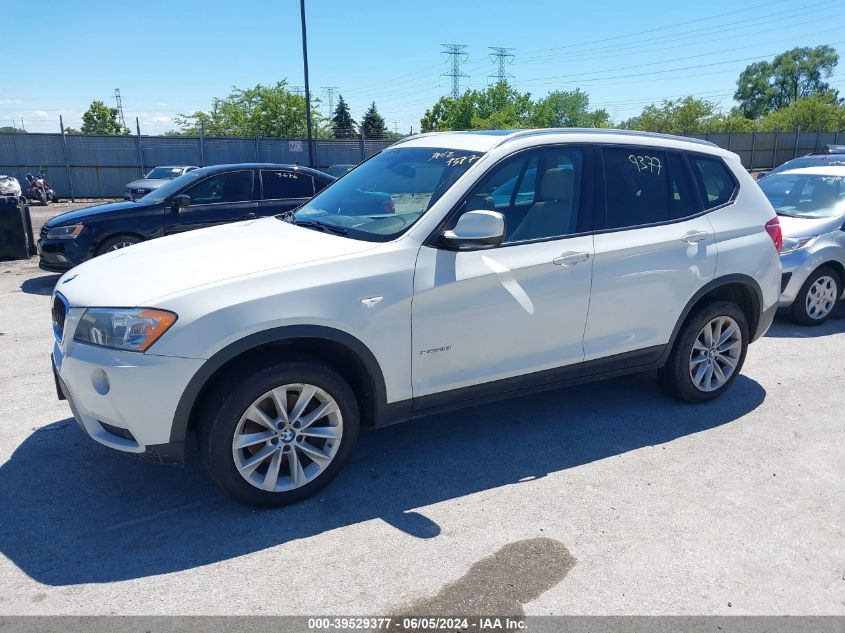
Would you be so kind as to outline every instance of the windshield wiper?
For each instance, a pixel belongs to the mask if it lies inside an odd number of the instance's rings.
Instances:
[[[294,217],[291,221],[294,225],[309,228],[316,228],[325,232],[330,232],[339,235],[345,236],[348,232],[345,228],[325,223],[318,220],[299,220]]]

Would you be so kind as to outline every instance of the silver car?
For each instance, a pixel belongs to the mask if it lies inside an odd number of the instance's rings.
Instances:
[[[124,200],[136,200],[144,196],[168,182],[184,174],[198,168],[195,166],[158,166],[149,171],[144,178],[133,181],[126,185],[124,195]]]
[[[780,308],[788,308],[791,318],[800,324],[813,325],[821,323],[829,317],[837,300],[842,296],[845,285],[845,166],[824,166],[793,169],[774,174],[760,181],[760,186],[779,216],[783,235],[783,248],[781,252],[782,274],[782,292],[779,303]]]

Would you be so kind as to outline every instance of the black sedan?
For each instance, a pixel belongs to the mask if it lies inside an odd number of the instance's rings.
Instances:
[[[143,241],[184,231],[264,216],[274,215],[293,210],[336,179],[319,171],[299,166],[272,164],[238,164],[211,166],[193,170],[169,182],[136,201],[98,205],[58,215],[52,218],[42,227],[39,241],[40,267],[47,271],[61,272],[95,256]]]

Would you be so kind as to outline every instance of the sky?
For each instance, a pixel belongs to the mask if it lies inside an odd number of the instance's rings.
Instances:
[[[736,80],[743,67],[797,46],[830,45],[845,54],[845,3],[840,0],[710,0],[706,2],[639,0],[632,2],[549,0],[306,0],[311,94],[322,97],[324,114],[328,109],[327,86],[345,97],[357,121],[373,100],[392,131],[418,131],[422,114],[441,96],[451,93],[450,68],[442,44],[466,44],[460,88],[483,88],[494,80],[497,67],[490,57],[490,47],[512,48],[506,71],[513,86],[537,99],[554,90],[585,90],[593,106],[606,108],[615,122],[637,115],[645,105],[689,94],[714,101],[725,110],[731,109]],[[127,124],[138,118],[142,133],[153,134],[176,128],[173,116],[209,108],[213,97],[226,97],[232,86],[245,87],[285,80],[292,86],[304,85],[299,0],[149,0],[128,4],[89,0],[54,0],[38,7],[38,36],[29,28],[6,29],[0,39],[0,60],[6,65],[0,83],[0,126],[22,124],[31,132],[56,132],[60,114],[66,126],[80,127],[82,114],[95,98],[114,106],[114,88],[120,88]],[[0,0],[0,15],[18,15],[22,6],[18,0]],[[831,80],[845,94],[845,58]]]

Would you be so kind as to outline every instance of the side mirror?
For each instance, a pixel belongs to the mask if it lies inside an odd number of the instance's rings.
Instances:
[[[454,229],[443,232],[441,238],[444,245],[461,250],[467,250],[479,248],[488,248],[498,246],[504,240],[505,226],[505,218],[501,213],[494,211],[476,210],[467,212],[461,215]]]
[[[189,195],[184,194],[180,194],[173,197],[171,201],[171,206],[173,210],[177,212],[190,205],[191,199]]]

